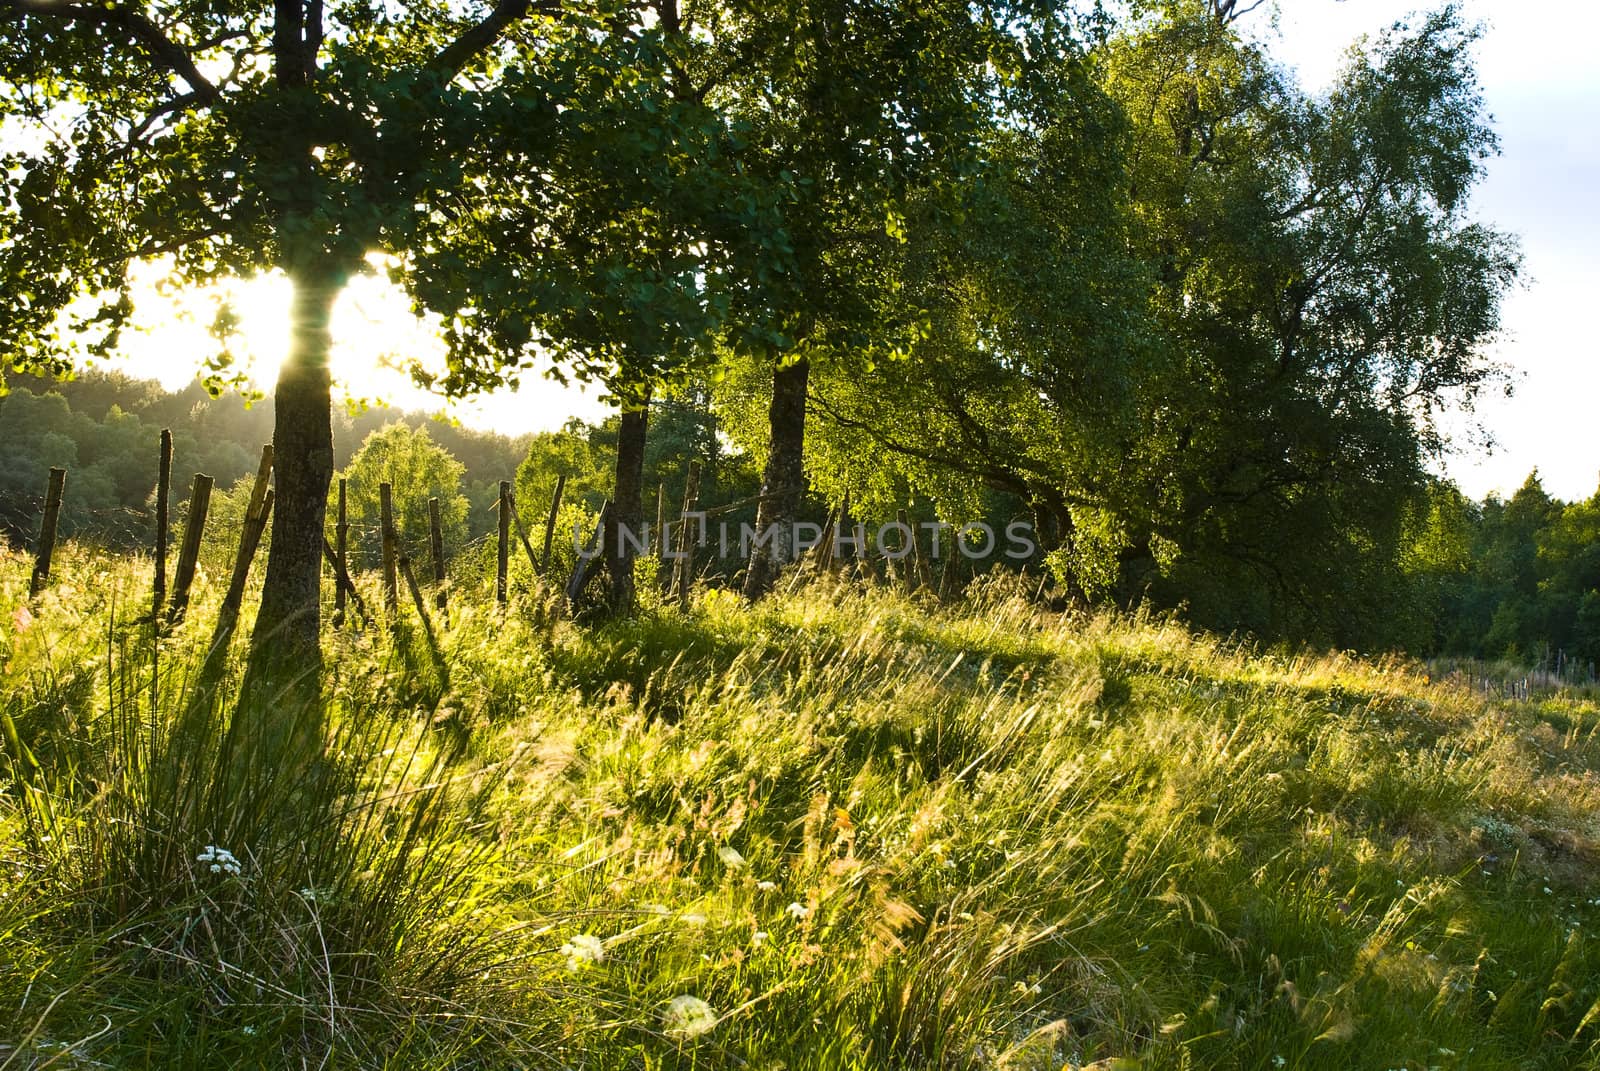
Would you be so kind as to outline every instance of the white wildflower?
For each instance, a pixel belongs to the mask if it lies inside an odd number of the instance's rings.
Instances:
[[[575,971],[588,964],[597,964],[603,962],[605,957],[603,941],[597,937],[589,934],[575,934],[559,950],[566,959],[568,970]]]
[[[743,868],[746,864],[745,858],[733,847],[726,845],[722,845],[717,850],[718,857],[727,868],[735,871]]]
[[[242,870],[240,862],[229,850],[208,844],[196,857],[196,862],[208,865],[209,872],[213,874],[226,874],[232,877],[241,876]]]
[[[806,919],[811,913],[811,909],[807,906],[798,902],[791,902],[785,909],[786,913],[792,918],[799,920]]]
[[[768,940],[770,935],[766,932],[757,930],[752,934],[751,943],[752,947],[759,948],[763,946]]]
[[[766,893],[776,891],[778,887],[776,882],[768,880],[761,880],[756,883],[756,889],[760,892]]]
[[[663,1014],[664,1025],[668,1034],[683,1039],[695,1038],[708,1033],[717,1025],[717,1014],[710,1004],[698,997],[686,994],[674,997],[667,1004]]]

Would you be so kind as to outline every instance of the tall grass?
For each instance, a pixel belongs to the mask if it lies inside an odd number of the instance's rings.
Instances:
[[[948,609],[869,586],[814,584],[753,608],[725,592],[701,592],[691,613],[656,605],[628,621],[576,626],[534,595],[505,612],[461,589],[440,635],[446,672],[434,674],[404,634],[335,638],[323,710],[293,713],[224,686],[206,703],[193,688],[207,616],[155,649],[120,601],[144,596],[133,566],[68,556],[64,583],[18,633],[24,562],[0,557],[0,702],[15,729],[0,797],[0,996],[3,1063],[130,1066],[1006,1068],[1556,1068],[1600,1066],[1600,889],[1600,711],[1580,696],[1504,704],[1428,679],[1419,666],[1226,643],[1159,619],[1045,614],[1000,581],[977,584]],[[236,856],[241,873],[211,872],[208,844]]]

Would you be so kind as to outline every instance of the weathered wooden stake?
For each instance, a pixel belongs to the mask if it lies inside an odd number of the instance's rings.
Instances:
[[[337,593],[342,596],[347,595],[358,615],[365,624],[370,626],[374,623],[372,617],[348,572],[345,564],[324,537],[323,544],[324,556],[335,575]]]
[[[221,604],[213,641],[213,652],[224,650],[237,622],[241,609],[251,563],[267,524],[274,498],[274,492],[269,488],[263,491],[259,504],[246,516],[241,534],[240,543],[229,585]],[[263,479],[258,475],[258,486]]]
[[[393,519],[392,484],[383,481],[379,487],[380,505],[381,551],[384,588],[384,606],[387,617],[392,623],[398,611],[398,578],[397,565],[398,551]]]
[[[909,534],[910,554],[901,558],[900,562],[904,576],[906,592],[915,592],[921,585],[925,566],[923,561],[921,548],[916,529],[910,520],[907,510],[900,508],[897,512],[897,521]]]
[[[513,493],[508,493],[507,501],[513,526],[518,539],[524,550],[532,569],[537,573],[539,565],[523,525],[515,498]]]
[[[435,605],[441,612],[447,609],[447,593],[444,586],[446,578],[440,505],[438,497],[430,497],[429,502],[430,536],[430,548],[432,560],[434,581],[438,587],[435,597]]]
[[[839,517],[839,510],[835,507],[828,514],[817,544],[810,552],[810,557],[816,571],[831,571],[833,559],[833,536],[837,526]]]
[[[331,549],[330,562],[336,573],[335,612],[332,620],[335,627],[342,627],[345,617],[346,585],[336,581],[341,575],[348,579],[347,551],[349,526],[347,515],[347,478],[339,478],[338,485],[337,521],[335,527],[335,545]]]
[[[830,540],[828,566],[830,572],[837,572],[847,559],[842,546],[843,540],[839,539],[839,534],[849,531],[853,534],[853,529],[850,522],[850,491],[846,489],[839,510],[833,536]]]
[[[248,503],[246,511],[246,521],[260,514],[269,488],[273,461],[273,448],[271,444],[263,445],[257,474]]]
[[[594,531],[583,554],[580,554],[566,588],[566,593],[569,603],[575,601],[604,562],[604,556],[601,552],[605,529],[612,509],[612,504],[608,499],[602,506]]]
[[[169,509],[171,470],[173,455],[173,445],[171,431],[163,428],[160,437],[155,522],[154,575],[152,601],[152,622],[159,622],[166,596],[167,557],[169,533]]]
[[[213,485],[213,477],[196,473],[193,478],[183,539],[179,550],[174,579],[174,589],[168,612],[168,625],[175,625],[181,622],[185,614],[195,573]]]
[[[563,473],[558,478],[547,519],[544,535],[543,551],[538,571],[541,577],[548,577],[552,551],[554,532],[567,478]]]
[[[419,615],[430,651],[436,663],[442,662],[442,657],[429,615],[409,557],[402,555],[398,560],[398,565]]]
[[[651,540],[651,551],[659,560],[665,545],[665,510],[666,506],[665,491],[665,481],[659,481],[658,486],[658,492],[656,505],[655,522]]]
[[[508,577],[510,526],[511,522],[509,500],[511,492],[511,483],[503,480],[499,482],[498,513],[498,542],[496,588],[496,601],[504,605],[508,600]]]
[[[690,460],[685,493],[679,528],[680,556],[674,561],[673,582],[677,589],[680,606],[686,609],[689,603],[690,588],[693,580],[694,547],[698,544],[700,532],[692,542],[689,536],[690,515],[695,512],[698,501],[701,466],[699,460]]]
[[[958,568],[959,543],[956,538],[956,530],[951,528],[951,542],[947,549],[940,582],[939,599],[947,602],[953,600],[959,579]]]
[[[49,471],[48,482],[40,537],[37,549],[35,565],[30,583],[30,598],[37,596],[49,580],[51,564],[57,535],[59,515],[64,492],[66,469],[53,467]]]
[[[917,581],[921,588],[930,591],[934,589],[930,556],[923,553],[920,539],[917,535],[917,529],[913,527],[913,545],[915,549],[915,557]]]

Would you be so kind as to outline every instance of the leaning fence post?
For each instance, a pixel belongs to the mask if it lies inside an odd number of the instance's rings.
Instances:
[[[172,436],[169,429],[162,429],[160,436],[157,491],[155,514],[154,577],[152,599],[152,622],[158,622],[166,596],[166,572],[169,530],[169,508],[171,469],[173,456]]]
[[[344,584],[337,582],[337,574],[342,573],[347,574],[347,547],[349,526],[347,516],[347,478],[339,478],[338,483],[338,494],[337,517],[335,528],[335,541],[331,554],[336,573],[334,626],[341,627],[345,619],[346,589]]]
[[[336,587],[340,594],[347,594],[349,599],[363,623],[369,626],[374,624],[373,620],[347,571],[345,564],[337,555],[334,548],[323,538],[323,549],[326,560],[335,573]]]
[[[384,604],[386,613],[390,621],[394,620],[398,610],[397,542],[393,522],[392,484],[383,481],[379,486],[380,504],[381,551],[384,589]]]
[[[850,523],[850,513],[851,497],[848,487],[844,493],[830,543],[827,561],[830,572],[837,572],[847,560],[842,545],[855,535]],[[840,538],[846,531],[850,531],[850,537]]]
[[[249,569],[273,506],[274,492],[269,488],[262,490],[270,467],[270,447],[264,449],[262,467],[254,490],[261,492],[260,497],[253,493],[251,499],[252,507],[247,511],[234,568],[229,585],[221,604],[211,643],[200,671],[200,679],[208,689],[216,680],[225,660],[241,609]]]
[[[438,497],[429,497],[430,549],[432,560],[434,582],[440,586],[435,596],[435,606],[442,611],[447,608],[447,595],[444,585],[446,579],[440,506]]]
[[[437,664],[442,664],[442,657],[429,615],[409,557],[401,556],[398,560],[398,566],[405,580],[416,609],[420,617],[430,652]]]
[[[507,502],[512,523],[519,542],[523,547],[531,568],[537,571],[538,563],[522,522],[515,498],[514,493],[508,492]]]
[[[175,570],[174,589],[168,612],[168,624],[174,626],[181,622],[185,614],[194,577],[214,479],[208,475],[196,473],[194,477],[189,501],[184,533]]]
[[[499,484],[498,511],[498,534],[496,588],[496,602],[504,605],[508,599],[508,577],[510,526],[510,509],[508,501],[512,485],[503,479]]]
[[[658,481],[658,489],[655,518],[655,524],[650,542],[650,549],[659,559],[664,543],[663,536],[664,532],[666,499],[665,498],[665,481]]]
[[[895,519],[908,545],[903,548],[907,552],[902,554],[895,561],[896,570],[905,590],[909,593],[915,591],[918,581],[916,564],[919,553],[915,529],[910,525],[907,510],[898,508]]]
[[[49,579],[52,558],[57,535],[59,513],[63,497],[66,469],[52,467],[49,471],[47,490],[40,537],[29,592],[30,598],[37,596]]]
[[[687,609],[689,601],[689,594],[693,576],[694,547],[698,542],[698,538],[692,543],[689,538],[688,532],[691,515],[695,512],[698,500],[701,466],[698,460],[690,461],[679,531],[681,548],[674,564],[673,579],[678,592],[680,606]]]
[[[953,600],[959,580],[958,565],[957,561],[959,545],[955,531],[952,528],[952,538],[944,561],[940,585],[939,598],[946,602]]]
[[[540,577],[548,577],[552,551],[554,532],[567,478],[565,474],[559,474],[546,523],[544,536],[543,551],[539,568]]]
[[[222,602],[214,635],[214,647],[223,646],[235,625],[242,605],[249,569],[263,533],[273,504],[273,492],[269,486],[272,464],[272,446],[263,447],[262,457],[245,516],[239,547],[229,585]]]
[[[569,602],[574,602],[588,584],[604,559],[602,554],[604,534],[612,509],[612,503],[608,500],[603,504],[598,517],[595,529],[585,551],[580,555],[567,585],[566,594]]]

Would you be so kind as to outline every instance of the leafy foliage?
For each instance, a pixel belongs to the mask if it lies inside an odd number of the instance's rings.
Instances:
[[[381,560],[381,533],[380,484],[391,484],[393,521],[402,551],[420,559],[426,552],[430,537],[429,499],[437,499],[447,555],[464,540],[469,502],[461,490],[465,466],[432,440],[427,432],[396,421],[368,435],[340,476],[347,481],[348,515],[352,530],[351,545],[363,567],[374,568]]]

